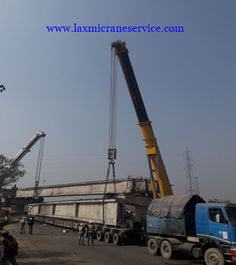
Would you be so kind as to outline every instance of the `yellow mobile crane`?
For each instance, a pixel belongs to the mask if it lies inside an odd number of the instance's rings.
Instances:
[[[151,188],[154,199],[158,197],[158,192],[160,197],[173,194],[171,186],[160,152],[152,127],[151,122],[148,117],[137,82],[135,76],[129,57],[125,42],[121,41],[116,41],[111,44],[112,49],[114,49],[115,53],[119,59],[120,64],[125,77],[131,98],[138,118],[139,124],[146,146],[146,151],[149,165],[151,182]],[[155,174],[157,181],[158,187],[156,188],[154,177]]]

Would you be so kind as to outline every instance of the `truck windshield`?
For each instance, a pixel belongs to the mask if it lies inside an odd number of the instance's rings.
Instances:
[[[225,207],[226,212],[229,219],[230,223],[236,226],[236,207]]]

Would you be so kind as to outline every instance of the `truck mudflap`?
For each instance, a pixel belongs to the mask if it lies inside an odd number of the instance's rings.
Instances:
[[[229,250],[225,253],[226,261],[227,262],[228,262],[236,264],[236,248],[233,248]]]

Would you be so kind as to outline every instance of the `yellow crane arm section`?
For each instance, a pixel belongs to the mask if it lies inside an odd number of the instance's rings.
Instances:
[[[139,123],[141,130],[146,146],[145,145],[147,155],[149,160],[150,173],[151,177],[151,186],[154,198],[157,198],[157,195],[155,182],[152,176],[152,172],[156,177],[158,185],[159,191],[161,197],[169,195],[173,195],[173,193],[171,185],[161,156],[159,148],[157,144],[155,136],[150,121],[146,122],[143,122]]]

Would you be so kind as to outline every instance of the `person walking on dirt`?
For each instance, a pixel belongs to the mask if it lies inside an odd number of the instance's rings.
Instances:
[[[94,224],[90,221],[88,227],[88,246],[90,243],[90,239],[92,244],[94,247],[94,236],[95,228]]]
[[[79,228],[78,235],[79,233],[79,245],[85,245],[84,242],[85,228],[84,224],[82,223],[80,223]]]
[[[1,263],[4,264],[7,262],[11,262],[9,263],[13,265],[18,265],[18,263],[16,261],[16,257],[18,248],[18,244],[16,240],[13,236],[10,235],[8,231],[5,231],[1,233],[1,234],[3,238],[2,243],[4,248],[3,250],[3,254],[1,258]]]
[[[25,234],[25,227],[26,219],[24,216],[20,221],[20,234]]]
[[[34,217],[31,216],[28,220],[29,232],[29,234],[32,234],[33,230],[34,221]]]
[[[9,218],[7,214],[4,219],[5,226],[6,224],[7,226]]]

